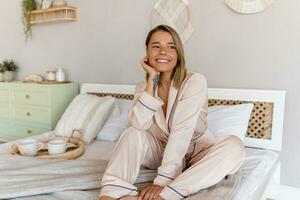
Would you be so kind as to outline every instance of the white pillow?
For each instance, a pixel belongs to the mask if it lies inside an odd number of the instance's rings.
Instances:
[[[93,95],[83,94],[79,94],[81,95],[76,96],[70,104],[58,122],[55,131],[55,135],[65,137],[71,137],[73,129],[80,129],[83,134],[83,140],[87,143],[92,142],[95,138],[98,132],[102,127],[105,121],[114,107],[115,98],[108,96],[104,97],[100,97]]]
[[[245,104],[226,106],[213,106],[208,108],[208,126],[209,130],[213,133],[215,137],[218,137],[226,135],[236,135],[244,141],[248,125],[248,124],[254,104],[250,103]],[[130,100],[118,99],[115,105],[114,111],[112,113],[108,118],[103,127],[100,131],[97,136],[97,140],[104,140],[114,142],[116,142],[121,134],[129,125],[128,120],[128,112],[132,105],[132,101]]]
[[[245,137],[252,110],[254,106],[252,103],[246,103],[246,104],[218,106],[213,106],[208,108],[208,129],[212,132],[215,137],[218,137],[228,135],[234,135],[238,136],[243,142],[245,139]]]
[[[132,107],[133,101],[131,100],[122,99],[118,99],[115,105],[115,107],[114,111],[108,118],[103,127],[100,131],[97,136],[97,140],[104,140],[114,142],[116,142],[121,134],[128,126],[129,125],[128,120],[128,112],[131,107]],[[116,114],[116,113],[120,112],[120,115]]]

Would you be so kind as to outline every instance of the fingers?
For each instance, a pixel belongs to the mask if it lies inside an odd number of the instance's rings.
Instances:
[[[157,199],[158,198],[160,193],[161,193],[162,189],[157,189],[159,190],[156,190],[154,194],[153,199]]]
[[[153,189],[153,185],[149,185],[141,189],[138,200],[152,200],[152,192],[154,188]]]
[[[156,190],[153,198],[156,199],[160,197],[159,195],[163,189],[163,187],[161,186],[156,185],[157,190]]]
[[[146,200],[153,200],[154,195],[156,190],[155,186],[152,186],[148,191],[144,198]]]
[[[149,60],[147,56],[144,57],[144,58],[140,60],[140,64],[144,67],[146,65],[150,65],[148,64]]]
[[[142,188],[139,195],[138,200],[143,200],[145,195],[147,192],[149,188],[149,186],[145,186],[147,187]]]
[[[151,190],[149,189],[148,189],[143,198],[143,200],[149,200],[149,194]]]
[[[158,198],[161,191],[162,191],[163,187],[155,185],[150,185],[149,187],[149,185],[145,187],[140,190],[140,194],[139,195],[138,200],[152,200]]]
[[[156,187],[152,187],[152,190],[148,192],[149,196],[148,197],[149,200],[153,200],[157,191],[157,188]]]
[[[146,72],[150,75],[153,75],[158,74],[159,76],[159,72],[157,71],[148,63],[149,61],[148,57],[147,56],[145,57],[144,58],[140,60],[140,63],[144,70]]]
[[[146,56],[143,58],[145,63],[148,63],[149,62],[149,58]]]

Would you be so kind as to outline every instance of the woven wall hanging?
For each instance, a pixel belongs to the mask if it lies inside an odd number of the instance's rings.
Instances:
[[[191,22],[191,9],[187,0],[159,0],[155,5],[151,13],[151,27],[153,28],[161,24],[165,24],[170,26],[175,29],[180,36],[183,43],[187,41],[191,35],[193,31],[193,28]]]
[[[236,12],[238,13],[245,14],[250,14],[260,12],[264,10],[270,6],[274,1],[275,0],[225,0],[226,5]]]

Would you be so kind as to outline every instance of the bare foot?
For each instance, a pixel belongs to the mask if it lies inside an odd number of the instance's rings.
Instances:
[[[103,196],[98,200],[116,200],[116,198],[114,198],[107,196]]]
[[[120,198],[120,200],[137,200],[138,198],[138,196],[128,196],[130,195]]]

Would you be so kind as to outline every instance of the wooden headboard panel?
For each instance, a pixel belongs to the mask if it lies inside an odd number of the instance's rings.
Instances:
[[[232,105],[246,103],[253,103],[254,106],[249,123],[245,142],[246,146],[276,150],[281,151],[283,120],[284,111],[285,91],[263,90],[235,89],[225,89],[209,88],[208,90],[209,106],[220,105]],[[133,99],[133,96],[135,85],[122,85],[100,84],[82,84],[81,93],[90,93],[102,96],[110,95],[117,98],[124,99]]]

